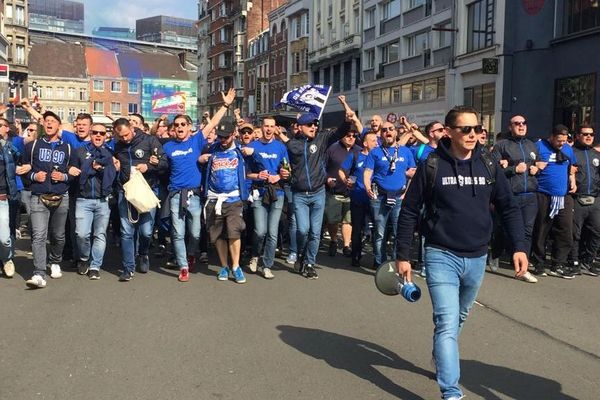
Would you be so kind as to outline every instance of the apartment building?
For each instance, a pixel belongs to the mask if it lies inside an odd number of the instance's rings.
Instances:
[[[362,6],[362,0],[312,0],[312,5],[309,16],[312,33],[309,37],[309,56],[310,82],[316,84],[330,85],[332,89],[331,96],[324,111],[321,122],[324,127],[331,127],[339,125],[344,117],[343,109],[335,97],[344,94],[348,103],[355,109],[359,107],[358,96],[358,86],[360,82],[361,68],[362,24],[361,22]]]
[[[0,0],[0,69],[0,101],[5,104],[9,94],[9,90],[8,86],[9,82],[9,74],[7,61],[8,57],[8,49],[10,44],[6,36],[4,21],[5,15],[4,0]]]
[[[202,1],[198,1],[198,21],[197,25],[198,29],[198,36],[197,40],[198,44],[197,62],[198,68],[198,73],[196,78],[197,82],[198,104],[197,114],[201,116],[203,112],[208,110],[208,106],[207,102],[209,91],[208,79],[209,67],[209,60],[207,57],[210,47],[210,36],[208,35],[211,19],[211,15],[208,11],[208,2]]]
[[[269,110],[273,110],[273,105],[281,99],[283,95],[287,90],[288,72],[288,45],[289,27],[286,15],[287,4],[284,3],[270,12],[268,16],[270,30],[269,41],[269,85],[268,102]]]
[[[288,67],[287,74],[287,90],[304,85],[309,83],[309,38],[311,26],[310,11],[313,0],[292,0],[287,3],[285,10],[285,16],[287,20],[288,33],[287,44],[287,63]]]
[[[84,33],[84,3],[82,2],[67,0],[29,0],[29,27],[35,29],[57,32]]]
[[[24,0],[4,0],[4,29],[8,45],[8,55],[7,59],[10,70],[9,75],[11,96],[21,98],[27,94],[27,83],[29,70],[28,66],[29,56],[28,8],[28,1]]]

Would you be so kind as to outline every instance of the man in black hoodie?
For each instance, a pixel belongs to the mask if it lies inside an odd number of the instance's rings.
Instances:
[[[414,231],[422,205],[427,209],[424,218],[425,255],[424,259],[427,272],[427,284],[432,301],[434,322],[433,353],[439,385],[444,399],[461,399],[462,392],[458,385],[460,375],[458,337],[461,328],[476,297],[484,276],[488,244],[492,230],[492,223],[489,207],[493,202],[501,216],[515,251],[513,260],[517,277],[527,273],[528,262],[521,215],[516,204],[508,181],[502,170],[485,164],[477,137],[484,128],[479,124],[476,110],[469,107],[456,107],[446,115],[445,124],[449,138],[442,139],[437,148],[429,157],[437,157],[436,176],[426,162],[419,167],[408,189],[398,222],[396,267],[406,281],[411,281],[411,268],[409,255]]]

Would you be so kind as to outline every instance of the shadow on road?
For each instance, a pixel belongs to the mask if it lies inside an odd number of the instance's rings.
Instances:
[[[281,325],[276,327],[280,332],[279,336],[283,342],[312,357],[323,360],[333,368],[345,370],[357,376],[370,382],[389,394],[405,400],[420,400],[423,398],[393,382],[377,370],[374,366],[381,366],[404,370],[430,378],[434,379],[433,373],[418,367],[385,348],[370,342],[317,329]]]
[[[504,367],[496,366],[473,360],[461,360],[461,385],[466,389],[478,395],[487,400],[501,400],[494,392],[496,392],[513,399],[533,399],[556,400],[575,400],[575,398],[562,393],[562,387],[560,383],[543,377]]]

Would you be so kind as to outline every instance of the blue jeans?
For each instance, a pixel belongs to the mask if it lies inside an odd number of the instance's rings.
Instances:
[[[178,267],[183,268],[188,267],[187,258],[188,253],[193,255],[199,247],[201,223],[202,205],[200,197],[195,194],[189,198],[189,205],[185,211],[185,215],[180,215],[179,209],[180,203],[181,193],[177,193],[170,198],[171,230],[173,247]],[[186,228],[187,227],[188,240],[186,248]]]
[[[293,193],[294,210],[297,226],[297,242],[299,253],[305,257],[303,259],[305,264],[315,264],[320,242],[321,230],[325,204],[325,187],[313,193],[297,192]]]
[[[0,260],[3,263],[10,260],[13,258],[13,241],[11,237],[11,231],[9,228],[8,230],[10,218],[9,205],[9,200],[2,200],[0,203]]]
[[[106,246],[106,232],[110,216],[110,211],[107,199],[91,199],[77,198],[75,210],[75,229],[76,243],[78,250],[79,260],[84,261],[90,260],[90,270],[100,270],[102,264]],[[91,232],[93,237],[93,244],[90,237]]]
[[[262,196],[253,201],[251,206],[253,211],[254,227],[254,233],[253,256],[257,257],[262,254],[263,260],[263,266],[267,268],[272,268],[274,261],[275,253],[277,245],[277,237],[280,219],[284,202],[284,196],[282,194],[277,196],[277,201],[267,206],[262,203]]]
[[[397,224],[401,208],[401,204],[402,200],[398,197],[395,198],[396,201],[394,206],[389,205],[386,200],[386,196],[380,196],[376,199],[371,199],[370,204],[375,225],[373,242],[375,261],[376,267],[387,261],[387,243],[386,232],[388,224],[391,220],[392,231],[395,238],[397,228]],[[395,259],[395,246],[392,246],[393,250],[390,258]]]
[[[476,298],[484,276],[487,254],[476,258],[459,257],[448,251],[426,247],[424,259],[427,275],[427,283],[433,307],[433,320],[434,324],[433,349],[437,374],[437,381],[444,399],[455,396],[460,397],[462,392],[458,385],[460,374],[460,368],[458,338],[461,329]]]
[[[156,208],[147,213],[138,214],[136,209],[128,203],[124,196],[124,192],[119,192],[118,204],[121,226],[121,246],[123,267],[125,271],[134,272],[135,268],[136,240],[136,232],[139,244],[138,255],[148,255],[148,251],[152,234]],[[138,220],[134,223],[129,220],[128,213],[128,208],[130,208],[133,217],[138,216]]]
[[[289,228],[288,232],[289,236],[289,253],[298,254],[297,239],[297,227],[293,203],[293,193],[289,185],[286,185],[284,189],[285,191],[285,196],[288,203],[288,212]]]

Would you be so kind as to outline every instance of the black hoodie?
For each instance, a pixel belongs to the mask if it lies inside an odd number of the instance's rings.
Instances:
[[[152,188],[158,186],[160,172],[168,167],[168,162],[163,150],[162,146],[157,138],[136,129],[135,135],[130,143],[125,143],[121,141],[116,141],[114,152],[114,157],[118,159],[120,163],[120,171],[118,171],[118,183],[120,187],[129,180],[131,168],[141,164],[146,164],[148,169],[143,175]],[[149,163],[149,159],[155,152],[159,160],[159,165],[153,165]]]
[[[479,143],[473,151],[470,159],[460,161],[450,154],[450,139],[446,138],[441,140],[435,152],[439,157],[438,166],[434,188],[435,193],[432,197],[435,202],[436,216],[423,222],[425,246],[447,250],[459,257],[475,258],[486,254],[492,231],[492,222],[490,210],[490,202],[496,206],[501,216],[505,228],[514,245],[515,251],[526,252],[522,217],[515,201],[508,181],[501,168],[495,168],[495,184],[488,184],[491,178],[481,156],[481,149]],[[426,191],[426,164],[421,162],[408,188],[402,207],[398,223],[396,246],[398,260],[408,260],[414,231],[423,203]]]

